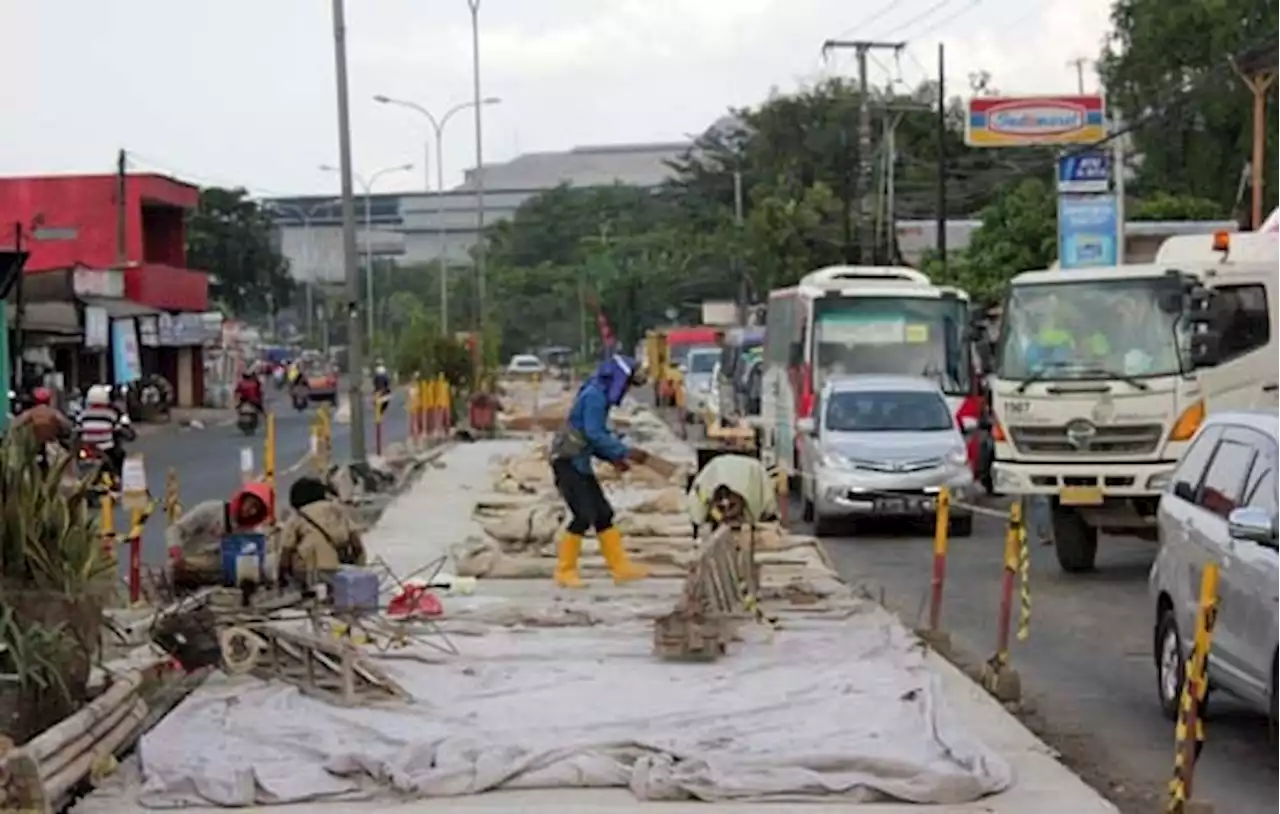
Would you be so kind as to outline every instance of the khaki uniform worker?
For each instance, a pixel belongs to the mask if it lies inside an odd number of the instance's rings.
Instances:
[[[349,509],[340,502],[332,489],[316,477],[302,477],[290,488],[289,501],[293,511],[281,530],[280,574],[309,582],[314,576],[331,573],[346,565],[366,565],[366,554],[359,531],[353,522]]]

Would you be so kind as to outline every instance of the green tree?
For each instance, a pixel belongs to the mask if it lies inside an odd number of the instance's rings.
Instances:
[[[928,257],[923,269],[937,282],[963,287],[976,302],[998,299],[1010,278],[1023,271],[1047,268],[1057,257],[1056,199],[1051,187],[1036,177],[1001,189],[995,201],[982,210],[979,216],[983,224],[972,234],[968,248],[948,258],[945,271],[936,255]]]
[[[1252,95],[1231,67],[1230,58],[1264,44],[1274,50],[1280,26],[1274,0],[1114,0],[1111,17],[1113,28],[1099,64],[1112,114],[1133,127],[1133,147],[1142,158],[1132,192],[1142,198],[1157,193],[1204,198],[1214,202],[1221,211],[1230,211],[1236,203],[1242,169],[1250,159],[1252,139]],[[1276,178],[1276,109],[1273,92],[1269,95],[1265,178]],[[1266,191],[1267,209],[1276,205],[1275,186]]]
[[[201,190],[198,207],[189,216],[187,226],[187,251],[189,265],[211,274],[211,296],[237,315],[262,316],[288,306],[291,301],[294,288],[287,261],[275,247],[272,218],[242,188],[207,187]]]
[[[1133,221],[1151,221],[1208,220],[1221,219],[1229,216],[1227,209],[1215,201],[1187,195],[1172,195],[1165,192],[1158,192],[1132,203],[1126,213],[1126,219]]]

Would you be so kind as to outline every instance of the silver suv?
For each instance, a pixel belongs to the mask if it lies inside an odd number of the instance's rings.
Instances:
[[[833,532],[833,520],[860,516],[892,516],[920,520],[932,519],[940,487],[947,486],[958,501],[973,500],[973,481],[964,436],[937,383],[927,379],[893,375],[833,376],[824,386],[812,411],[815,418],[798,420],[804,520],[813,522],[816,535],[825,536]],[[972,532],[972,514],[956,505],[951,510],[951,535],[968,537]]]
[[[1202,426],[1174,472],[1168,492],[1161,498],[1157,518],[1161,547],[1148,580],[1155,607],[1154,645],[1159,701],[1165,716],[1175,719],[1194,632],[1200,582],[1205,563],[1214,562],[1220,567],[1218,612],[1209,660],[1210,689],[1224,690],[1269,717],[1274,729],[1277,712],[1278,571],[1277,562],[1277,475],[1280,414],[1274,411],[1214,413]]]

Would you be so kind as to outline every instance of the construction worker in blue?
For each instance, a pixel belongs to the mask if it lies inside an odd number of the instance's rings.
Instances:
[[[630,562],[623,545],[621,534],[614,524],[614,512],[593,470],[593,459],[598,458],[625,472],[632,462],[643,464],[649,457],[644,451],[628,446],[609,429],[607,421],[610,409],[620,404],[628,390],[644,378],[634,359],[615,354],[604,361],[578,391],[566,421],[553,438],[550,453],[556,487],[569,508],[571,519],[560,541],[554,578],[559,587],[583,588],[578,563],[584,534],[594,526],[601,553],[616,584],[648,577],[647,570]]]

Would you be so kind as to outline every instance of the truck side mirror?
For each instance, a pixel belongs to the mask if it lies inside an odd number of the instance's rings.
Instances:
[[[1190,362],[1194,368],[1212,368],[1219,364],[1221,357],[1221,334],[1214,329],[1204,329],[1192,334],[1190,344]]]
[[[1195,285],[1190,288],[1187,297],[1187,320],[1193,328],[1199,325],[1211,325],[1213,317],[1212,315],[1213,291],[1201,285]]]

